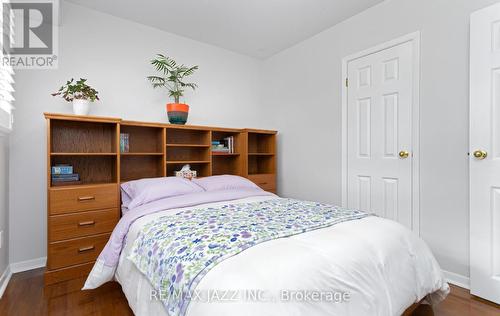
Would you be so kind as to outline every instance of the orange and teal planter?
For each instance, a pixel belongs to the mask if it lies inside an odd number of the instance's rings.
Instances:
[[[170,123],[173,124],[177,124],[182,125],[186,124],[188,116],[189,108],[190,107],[186,104],[178,103],[170,103],[166,105],[168,118]]]

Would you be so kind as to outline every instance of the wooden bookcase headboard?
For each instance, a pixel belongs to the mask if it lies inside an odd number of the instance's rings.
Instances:
[[[276,131],[211,127],[128,121],[117,118],[69,115],[45,113],[47,124],[47,217],[48,226],[46,285],[76,279],[83,281],[90,271],[97,257],[102,250],[120,217],[120,183],[143,178],[171,176],[185,164],[190,164],[192,170],[196,170],[199,177],[227,174],[237,175],[248,178],[267,191],[276,192]],[[80,178],[79,182],[71,184],[52,183],[51,167],[60,164],[71,165]],[[234,153],[211,152],[212,140],[220,140],[230,136],[234,137]],[[120,133],[129,134],[129,152],[120,152]]]
[[[56,164],[71,164],[80,175],[82,184],[90,184],[119,183],[143,178],[171,176],[185,164],[190,164],[192,170],[196,170],[199,177],[224,174],[233,174],[253,179],[256,176],[276,174],[276,131],[249,129],[241,129],[183,125],[127,121],[117,118],[68,115],[45,113],[48,129],[48,187],[53,187],[50,178],[50,168]],[[234,153],[217,153],[211,151],[211,140],[219,140],[230,136],[234,136]],[[129,152],[120,152],[120,133],[127,133],[129,137]]]

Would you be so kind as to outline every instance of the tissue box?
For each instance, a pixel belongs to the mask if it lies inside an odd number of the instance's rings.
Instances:
[[[187,170],[183,171],[176,171],[175,174],[176,177],[181,177],[189,179],[196,178],[197,176],[197,171],[195,170]]]

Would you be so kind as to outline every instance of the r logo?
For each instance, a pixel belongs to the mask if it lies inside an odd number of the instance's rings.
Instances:
[[[48,2],[44,3],[11,2],[9,3],[3,3],[3,53],[10,55],[50,55],[54,54],[53,15],[53,3]]]

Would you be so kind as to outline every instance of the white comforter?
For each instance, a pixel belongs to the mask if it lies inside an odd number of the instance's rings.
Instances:
[[[200,295],[192,300],[188,308],[187,316],[237,316],[252,315],[293,316],[297,315],[318,316],[329,315],[350,316],[379,316],[401,315],[407,307],[427,296],[428,303],[438,303],[448,294],[449,288],[443,277],[439,266],[425,243],[410,231],[398,223],[377,217],[368,218],[341,223],[331,227],[289,237],[262,243],[224,261],[216,266],[202,279],[196,290]],[[135,222],[130,229],[127,238],[127,243],[121,255],[115,279],[120,283],[132,309],[136,315],[168,315],[161,302],[155,298],[155,293],[146,277],[141,274],[127,257],[141,227],[148,222],[177,209],[165,211],[143,217]],[[243,202],[262,201],[270,197],[254,197],[239,200]],[[213,203],[209,205],[222,205],[225,203]]]

